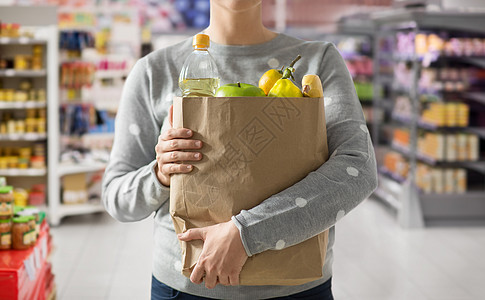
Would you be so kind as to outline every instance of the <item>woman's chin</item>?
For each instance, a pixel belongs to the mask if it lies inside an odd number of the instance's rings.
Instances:
[[[233,12],[243,12],[261,4],[262,0],[212,0],[211,3],[212,4],[218,5],[227,9]]]

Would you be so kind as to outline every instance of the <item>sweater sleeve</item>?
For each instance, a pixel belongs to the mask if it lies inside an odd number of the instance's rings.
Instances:
[[[146,59],[140,59],[135,65],[129,75],[124,86],[115,124],[115,137],[109,162],[104,175],[102,187],[102,201],[109,214],[119,221],[127,222],[140,220],[145,218],[160,207],[169,198],[169,189],[161,184],[156,176],[154,169],[156,165],[156,155],[155,150],[161,125],[155,116],[151,99],[151,84],[149,78],[150,71]],[[162,120],[168,113],[163,112]]]
[[[271,249],[276,250],[285,248],[299,243],[320,233],[329,228],[371,194],[377,185],[377,177],[375,155],[360,103],[357,97],[351,77],[341,56],[333,45],[329,45],[323,52],[323,57],[319,61],[322,71],[319,75],[323,81],[327,128],[328,145],[330,157],[323,165],[292,186],[270,197],[254,208],[242,211],[232,219],[240,231],[242,241],[246,251],[249,256]]]

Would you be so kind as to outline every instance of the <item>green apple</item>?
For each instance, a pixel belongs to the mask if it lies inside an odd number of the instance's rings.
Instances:
[[[215,96],[218,97],[265,97],[266,95],[262,89],[256,86],[250,84],[240,83],[239,82],[234,84],[227,84],[220,87],[216,92]]]

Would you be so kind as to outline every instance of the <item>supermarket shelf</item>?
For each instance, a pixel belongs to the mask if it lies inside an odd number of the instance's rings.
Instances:
[[[115,12],[128,12],[132,10],[131,7],[129,7],[125,5],[115,5],[117,6],[101,4],[99,5],[95,5],[85,4],[87,5],[77,6],[59,6],[58,8],[58,12],[67,13],[75,12],[76,13],[82,12],[85,13],[94,13],[92,12],[100,13],[104,13],[109,14]],[[69,24],[64,25],[70,28],[71,28]]]
[[[62,25],[59,27],[59,31],[68,31],[66,32],[75,31],[94,31],[98,29],[96,26],[92,25]]]
[[[390,99],[381,99],[379,102],[379,107],[383,109],[388,112],[392,112],[393,108],[394,108],[394,104],[392,100]]]
[[[397,210],[401,209],[402,205],[396,196],[400,194],[402,190],[401,185],[389,179],[381,174],[379,174],[379,187],[374,191],[374,195],[388,204],[393,208]]]
[[[392,52],[379,52],[377,57],[375,57],[381,60],[391,60],[393,59],[393,55]]]
[[[45,77],[47,74],[46,70],[20,70],[8,69],[6,70],[0,70],[0,77]]]
[[[374,191],[374,195],[388,204],[393,208],[397,210],[398,210],[401,208],[401,204],[394,196],[394,195],[379,187]]]
[[[408,146],[405,146],[395,142],[392,142],[391,145],[391,149],[392,149],[402,154],[407,157],[411,156],[411,152]],[[422,161],[432,165],[434,165],[438,162],[436,160],[425,155],[418,153],[416,153],[416,158]]]
[[[460,167],[471,169],[481,173],[485,174],[485,161],[440,161],[426,155],[420,153],[416,153],[416,158],[420,161],[432,166]],[[392,143],[391,148],[396,151],[397,151],[406,156],[409,157],[411,153],[410,152],[409,148],[398,144],[399,143]]]
[[[403,176],[396,174],[393,172],[392,172],[385,167],[384,166],[380,166],[378,169],[378,172],[382,175],[386,176],[387,178],[391,179],[400,184],[404,183],[407,180]]]
[[[464,167],[475,171],[480,173],[485,174],[485,161],[478,161],[474,162],[461,162],[458,164]],[[485,200],[485,195],[482,194],[482,196]]]
[[[29,100],[30,101],[20,102],[0,102],[0,110],[15,109],[21,109],[40,108],[44,108],[48,105],[47,104],[46,102],[41,102]]]
[[[105,169],[107,165],[104,163],[89,163],[83,164],[85,163],[75,164],[63,164],[61,163],[58,168],[58,176],[61,177],[67,175],[73,174],[84,173],[96,172]]]
[[[389,113],[392,120],[378,124],[376,150],[383,143],[403,155],[434,166],[455,167],[465,168],[470,171],[468,184],[476,184],[471,190],[462,194],[427,194],[419,190],[411,180],[404,180],[379,165],[379,187],[375,193],[376,197],[384,200],[394,207],[401,203],[402,209],[398,210],[397,220],[403,228],[421,228],[425,226],[444,225],[485,225],[485,191],[483,187],[483,175],[474,172],[485,174],[485,159],[482,154],[479,161],[437,161],[427,156],[417,153],[417,149],[391,143],[392,139],[389,130],[394,127],[407,127],[410,131],[411,144],[415,144],[422,130],[456,133],[473,133],[485,140],[485,127],[440,127],[421,120],[419,102],[429,102],[444,99],[463,99],[485,105],[485,91],[454,91],[443,89],[418,89],[415,96],[411,87],[419,87],[420,70],[422,66],[435,62],[437,67],[446,67],[456,62],[468,67],[478,67],[485,68],[485,57],[472,56],[468,57],[454,57],[437,54],[430,54],[425,57],[419,57],[415,54],[407,57],[396,57],[396,53],[390,53],[381,46],[382,39],[390,38],[390,43],[396,43],[395,34],[403,31],[407,33],[426,31],[428,30],[442,32],[449,30],[477,33],[480,38],[485,31],[485,19],[481,13],[450,11],[438,11],[434,12],[416,9],[394,9],[369,14],[376,25],[374,67],[377,72],[374,79],[374,89],[390,84],[388,96],[403,94],[411,96],[409,100],[414,101],[411,116],[394,115],[391,106],[384,107],[383,100],[376,101],[376,107]],[[390,64],[396,60],[414,62],[410,67],[412,74],[418,75],[411,78],[408,87],[402,86],[391,75],[381,72],[389,69]],[[398,194],[386,188],[387,183],[398,185],[402,191]],[[414,164],[410,164],[409,178],[415,178],[417,171]]]
[[[426,194],[424,193],[420,195],[421,199],[430,201],[453,200],[459,201],[466,200],[479,200],[485,204],[485,199],[483,196],[483,191],[468,191],[468,192],[460,194],[453,193],[449,194]]]
[[[344,60],[359,60],[363,58],[371,58],[373,54],[369,53],[362,53],[351,51],[353,52],[347,52],[343,51],[341,55]],[[360,74],[354,77],[353,75],[353,79],[355,79],[355,77],[363,77],[371,79],[373,75],[365,74],[367,75]]]
[[[482,68],[485,68],[485,57],[460,57],[459,60],[460,60],[467,63],[472,64],[476,66],[478,66]],[[456,59],[456,57],[452,57],[455,59]]]
[[[441,127],[434,124],[421,121],[418,121],[418,127],[422,129],[433,131],[440,130],[454,131],[463,132],[474,134],[482,138],[485,138],[485,128],[481,127],[453,127],[441,126]]]
[[[23,134],[0,134],[0,141],[39,141],[46,140],[47,138],[47,134],[31,133],[27,133]]]
[[[443,30],[447,29],[454,30],[460,30],[472,32],[482,32],[482,29],[485,28],[485,19],[483,18],[483,14],[479,13],[452,11],[427,11],[399,9],[379,11],[372,13],[373,20],[380,24],[385,26],[386,29],[393,30],[412,29],[416,27],[421,28],[439,28]]]
[[[394,75],[392,74],[384,74],[380,73],[376,80],[381,83],[388,84],[393,84],[394,82]]]
[[[372,21],[367,18],[361,18],[353,16],[344,17],[339,20],[337,24],[338,26],[338,32],[349,35],[372,35],[375,31],[375,27]]]
[[[24,44],[29,45],[36,44],[34,45],[41,44],[47,44],[47,40],[24,37],[14,38],[5,37],[1,37],[0,40],[0,45],[19,45]]]
[[[429,225],[441,225],[445,224],[464,225],[483,225],[485,216],[485,202],[484,191],[470,191],[463,194],[420,194],[421,205],[425,221]]]
[[[84,138],[114,138],[114,132],[89,132],[81,135],[77,135],[71,134],[73,135],[65,134],[61,134],[61,136],[60,136],[63,141],[69,141],[70,139],[74,140],[78,140]]]
[[[439,126],[433,123],[428,122],[420,120],[418,120],[417,124],[419,128],[432,131],[438,130],[461,131],[472,133],[485,137],[485,129],[481,127],[472,127],[456,126],[452,127],[448,126]],[[411,125],[412,121],[410,116],[401,115],[393,113],[392,115],[392,119],[406,125]]]
[[[448,90],[443,88],[438,89],[432,88],[419,88],[418,91],[419,96],[422,97],[424,96],[428,98],[440,99],[441,98],[446,94],[457,94],[462,95],[470,92],[466,91],[452,90]],[[408,86],[404,86],[396,82],[392,82],[392,90],[397,93],[402,94],[409,95],[411,89],[412,88]]]
[[[475,131],[478,135],[482,134],[482,130],[483,129],[479,127],[475,128],[473,127],[469,127],[461,126],[463,127],[457,126],[453,127],[447,126],[439,126],[435,124],[423,121],[419,120],[421,121],[418,121],[418,127],[422,129],[433,131],[438,130],[447,130],[451,131],[452,130],[459,131],[463,131],[470,132]],[[483,132],[484,135],[485,133],[485,132]]]
[[[103,79],[120,78],[127,77],[129,72],[130,71],[124,70],[97,70],[94,75],[96,77],[94,78]]]
[[[454,56],[438,55],[432,62],[438,61],[443,62],[447,62],[451,61],[456,62],[462,62],[476,66],[480,67],[485,68],[485,57],[483,56]]]
[[[74,100],[64,100],[60,101],[59,105],[91,105],[95,103],[91,100],[87,99],[76,99]]]
[[[60,102],[59,105],[62,106],[68,106],[72,105],[79,106],[91,106],[95,103],[91,102],[89,102],[83,101],[84,102],[77,101],[70,101],[66,102]]]
[[[465,63],[480,67],[485,69],[485,57],[477,57],[455,56],[448,56],[437,54],[429,58],[426,58],[421,56],[415,58],[408,55],[394,55],[392,58],[393,61],[398,62],[412,62],[416,60],[421,62],[422,60],[423,62],[428,59],[430,63],[441,62],[456,61]]]
[[[436,130],[441,128],[444,129],[454,129],[454,127],[441,127],[435,124],[427,122],[422,121],[418,121],[418,127],[423,129],[432,130]],[[464,129],[464,127],[462,127],[458,129]]]
[[[10,176],[15,177],[13,176],[22,177],[35,177],[44,176],[48,173],[46,169],[0,169],[0,176]]]
[[[433,225],[455,224],[458,225],[484,225],[483,219],[485,216],[485,202],[484,191],[467,191],[469,192],[458,194],[430,194],[420,193],[419,197],[425,221],[428,226]],[[394,181],[384,174],[379,169],[379,187],[374,191],[374,195],[382,201],[398,211],[403,207],[398,197],[402,194],[403,185]]]
[[[466,98],[476,101],[485,105],[485,92],[467,92],[469,93],[465,93],[462,95]]]
[[[485,139],[485,128],[483,127],[467,127],[466,130],[467,132],[475,134],[484,139]]]
[[[408,95],[410,93],[410,89],[409,87],[405,87],[400,85],[397,85],[394,81],[391,85],[392,89],[395,93]]]
[[[57,212],[60,217],[70,216],[75,215],[88,214],[105,211],[105,209],[103,205],[100,201],[89,201],[91,202],[80,204],[64,204],[60,205]]]
[[[90,132],[82,135],[84,136],[82,137],[91,138],[108,139],[113,139],[115,135],[114,132]]]
[[[424,58],[420,57],[416,56],[417,57],[413,57],[409,55],[400,55],[397,53],[392,56],[392,60],[396,62],[412,62],[416,60],[419,61],[420,61]]]
[[[419,96],[419,101],[422,103],[426,103],[441,102],[442,96],[437,93],[431,94],[421,93]],[[455,92],[458,93],[462,93],[460,92]]]
[[[81,58],[63,58],[65,59],[60,59],[59,63],[61,64],[66,63],[74,63],[81,62],[81,63],[85,62],[89,62],[88,60]]]
[[[394,113],[393,112],[391,116],[392,120],[396,121],[405,125],[411,125],[412,123],[411,117],[410,116],[402,115]]]

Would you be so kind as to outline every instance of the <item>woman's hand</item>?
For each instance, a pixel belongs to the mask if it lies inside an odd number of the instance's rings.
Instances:
[[[177,173],[189,173],[193,168],[192,164],[182,163],[183,162],[198,161],[202,159],[202,154],[199,152],[184,152],[184,150],[196,150],[202,148],[202,142],[199,140],[190,140],[193,134],[193,133],[190,129],[182,128],[175,129],[171,128],[161,133],[159,137],[158,142],[155,148],[157,164],[155,170],[158,178],[161,183],[166,186],[170,186],[170,175]],[[169,110],[169,121],[171,126],[173,126],[173,104]]]
[[[194,140],[190,139],[194,133],[191,130],[183,128],[171,128],[161,133],[159,137],[158,142],[155,148],[156,153],[157,165],[155,170],[158,178],[161,183],[166,186],[170,186],[170,175],[177,173],[188,173],[193,170],[193,165],[186,163],[192,161],[197,161],[201,160],[202,156],[201,152],[187,151],[184,150],[196,150],[202,148],[202,142],[199,140]]]
[[[199,239],[204,241],[203,248],[196,265],[189,279],[194,283],[199,284],[204,280],[207,288],[212,289],[218,284],[227,285],[239,285],[239,275],[248,257],[241,240],[239,231],[232,221],[201,228],[190,229],[183,233],[177,236],[182,241],[187,241]]]

